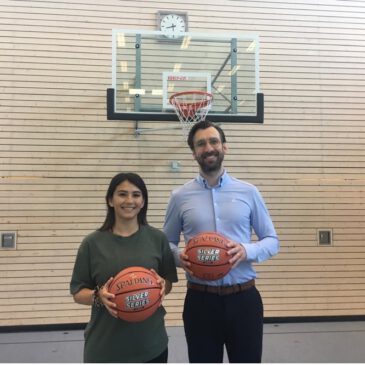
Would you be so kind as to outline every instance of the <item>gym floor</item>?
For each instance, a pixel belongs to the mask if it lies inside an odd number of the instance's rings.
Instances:
[[[333,322],[264,324],[264,340],[263,363],[363,363],[365,359],[365,321],[356,321],[352,322]],[[62,331],[16,332],[0,333],[0,363],[82,363],[83,339],[83,330],[78,330]],[[182,327],[167,327],[170,340],[169,347],[169,363],[188,363],[184,332]]]

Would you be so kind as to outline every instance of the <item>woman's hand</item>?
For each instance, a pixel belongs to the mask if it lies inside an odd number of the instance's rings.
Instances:
[[[116,309],[117,305],[111,300],[115,298],[115,295],[109,292],[108,290],[109,286],[113,279],[113,277],[112,277],[99,289],[98,294],[100,300],[107,310],[113,317],[118,318],[118,313]]]
[[[150,269],[157,277],[157,282],[161,287],[160,295],[161,295],[161,306],[162,302],[167,294],[171,291],[172,285],[170,281],[168,280],[166,280],[159,275],[157,273],[154,269]]]

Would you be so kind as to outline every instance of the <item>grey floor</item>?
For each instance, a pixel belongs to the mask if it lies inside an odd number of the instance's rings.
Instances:
[[[365,363],[365,322],[360,320],[355,322],[328,322],[308,323],[264,324],[264,340],[263,363]],[[0,363],[82,363],[83,335],[83,330],[68,331],[21,332],[0,333]],[[167,327],[170,340],[169,347],[169,363],[188,363],[183,327]]]

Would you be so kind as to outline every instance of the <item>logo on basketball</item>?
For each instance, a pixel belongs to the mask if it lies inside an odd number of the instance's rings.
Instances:
[[[193,237],[189,242],[191,241],[193,243],[199,243],[199,244],[207,242],[214,242],[223,245],[227,240],[226,238],[222,236],[217,233],[208,233],[210,232],[207,233],[198,235]]]
[[[116,284],[116,288],[117,290],[121,290],[129,286],[134,286],[138,284],[142,284],[153,285],[153,281],[148,277],[135,277],[137,278],[132,278],[128,280],[121,281]]]
[[[125,300],[126,307],[132,309],[138,309],[142,308],[150,303],[149,297],[149,293],[148,291],[144,291],[144,292],[134,294],[126,297]]]
[[[203,263],[219,261],[220,259],[220,250],[218,249],[198,249],[197,254],[197,260]]]

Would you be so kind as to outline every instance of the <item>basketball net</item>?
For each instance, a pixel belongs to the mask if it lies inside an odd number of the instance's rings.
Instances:
[[[187,138],[191,127],[196,123],[205,120],[206,116],[211,108],[213,97],[212,93],[201,91],[186,91],[182,92],[179,92],[172,95],[169,100],[171,105],[173,106],[178,117],[183,131],[184,137]]]

